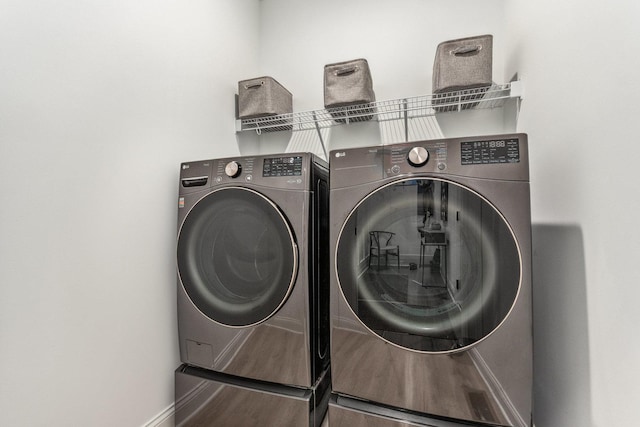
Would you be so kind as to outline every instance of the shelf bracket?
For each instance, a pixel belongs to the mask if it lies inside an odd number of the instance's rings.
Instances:
[[[522,81],[517,80],[515,81],[510,82],[510,96],[513,97],[518,98],[521,100],[525,99],[524,98],[524,86]]]
[[[329,160],[328,159],[328,154],[326,148],[325,142],[324,142],[319,124],[317,117],[316,112],[313,112],[313,117],[317,134],[324,153],[325,159]]]
[[[408,100],[403,98],[402,103],[403,107],[402,108],[402,112],[404,120],[404,124],[405,142],[409,142],[409,132],[408,111]]]

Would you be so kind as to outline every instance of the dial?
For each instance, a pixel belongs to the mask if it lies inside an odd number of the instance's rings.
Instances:
[[[230,161],[232,162],[227,163],[225,167],[225,173],[228,177],[233,178],[237,177],[240,175],[241,171],[241,166],[238,162],[234,161]]]
[[[407,156],[407,160],[409,164],[415,167],[419,167],[425,165],[429,158],[429,152],[423,147],[413,147],[409,152]]]

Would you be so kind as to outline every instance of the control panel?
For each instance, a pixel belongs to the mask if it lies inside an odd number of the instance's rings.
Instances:
[[[302,168],[303,160],[301,156],[293,156],[291,157],[287,157],[265,158],[263,161],[263,177],[302,176]]]
[[[529,181],[528,162],[528,139],[526,134],[519,133],[479,136],[416,141],[366,147],[351,148],[331,151],[331,166],[332,182],[340,182],[341,186],[351,186],[383,179],[408,178],[419,175],[471,177],[481,179],[493,179],[519,181]]]
[[[305,156],[299,154],[281,155],[274,157],[267,157],[263,156],[216,159],[209,161],[211,165],[211,178],[203,174],[193,177],[189,182],[183,183],[183,187],[203,185],[200,183],[209,181],[211,185],[216,186],[226,184],[233,184],[238,185],[247,184],[264,185],[276,188],[298,188],[305,185]]]
[[[518,138],[506,138],[504,139],[496,139],[472,141],[466,141],[460,143],[461,165],[497,164],[504,163],[516,163],[520,162],[520,146]]]
[[[385,155],[385,165],[384,170],[386,176],[394,176],[411,173],[432,171],[433,172],[443,172],[447,167],[447,146],[445,142],[431,141],[424,141],[413,144],[407,143],[390,146]]]

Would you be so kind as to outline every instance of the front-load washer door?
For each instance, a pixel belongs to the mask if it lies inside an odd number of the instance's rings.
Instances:
[[[336,253],[336,268],[340,289],[349,307],[365,327],[385,341],[409,350],[428,353],[442,353],[459,351],[481,341],[495,331],[508,316],[517,298],[521,281],[521,260],[519,248],[509,225],[497,208],[475,191],[451,181],[421,178],[395,181],[372,192],[351,211],[340,232]]]
[[[247,188],[233,187],[218,190],[208,194],[197,202],[185,217],[178,236],[177,251],[178,274],[185,291],[195,306],[205,315],[216,322],[233,327],[243,327],[257,324],[267,319],[284,304],[294,284],[298,262],[298,252],[293,232],[285,217],[277,206],[262,194]]]

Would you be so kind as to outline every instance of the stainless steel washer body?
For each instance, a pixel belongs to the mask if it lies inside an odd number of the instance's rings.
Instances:
[[[329,425],[363,426],[380,416],[389,425],[448,425],[453,422],[522,427],[531,425],[532,391],[531,227],[527,137],[523,133],[437,140],[331,151],[330,158],[331,342],[333,402],[329,409]],[[386,232],[391,238],[386,247],[374,247],[373,232]],[[399,252],[399,260],[385,261],[385,251]],[[419,424],[426,419],[432,419],[431,424]]]
[[[308,152],[282,155],[254,156],[188,162],[181,164],[178,217],[177,262],[178,275],[177,298],[179,345],[181,361],[189,365],[240,377],[299,387],[312,387],[328,365],[329,356],[328,319],[328,172],[326,163]]]

